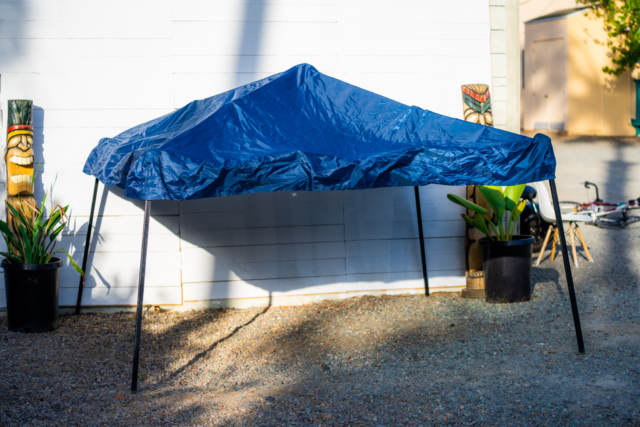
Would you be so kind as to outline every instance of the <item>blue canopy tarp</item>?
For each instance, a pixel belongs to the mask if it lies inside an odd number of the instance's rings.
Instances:
[[[106,184],[123,188],[127,197],[144,200],[184,200],[267,191],[317,191],[424,185],[432,183],[451,185],[485,184],[490,185],[511,185],[555,178],[555,159],[549,138],[541,134],[532,138],[444,116],[413,106],[408,106],[320,73],[311,65],[303,64],[267,78],[203,100],[195,101],[176,111],[128,130],[115,137],[102,139],[91,153],[83,170]]]
[[[184,200],[258,192],[343,190],[431,184],[462,185],[474,184],[507,185],[550,180],[578,342],[579,352],[585,352],[555,185],[555,159],[549,138],[541,135],[531,138],[447,117],[416,107],[411,107],[322,74],[310,65],[302,64],[284,72],[204,100],[195,101],[172,113],[133,128],[113,138],[102,139],[87,160],[83,172],[97,177],[88,229],[83,268],[87,259],[98,181],[123,188],[127,197],[146,200],[139,280],[131,390],[136,392],[141,333],[143,299],[151,199]],[[425,293],[429,294],[419,194],[416,187],[416,205]],[[75,313],[80,309],[83,283],[81,278]]]

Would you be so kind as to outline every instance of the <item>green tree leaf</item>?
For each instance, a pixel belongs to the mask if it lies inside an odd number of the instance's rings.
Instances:
[[[602,19],[604,28],[608,38],[607,45],[614,68],[607,66],[603,67],[602,71],[608,74],[619,76],[627,69],[632,70],[640,61],[640,0],[578,0],[578,2],[589,6],[588,13]]]

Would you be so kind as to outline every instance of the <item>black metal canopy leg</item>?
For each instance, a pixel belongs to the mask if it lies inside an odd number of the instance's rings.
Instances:
[[[140,348],[141,330],[143,307],[143,300],[145,276],[148,242],[149,220],[150,215],[151,201],[145,201],[145,205],[143,225],[142,247],[141,252],[138,291],[137,303],[136,320],[135,340],[133,358],[131,385],[131,392],[134,393],[137,391],[138,370]]]
[[[425,295],[429,297],[429,288],[427,271],[424,238],[422,221],[421,208],[420,198],[419,191],[419,185],[414,187],[418,225],[421,256],[422,269],[424,282],[425,291]]]
[[[581,353],[585,352],[578,309],[573,282],[569,258],[564,231],[563,226],[560,207],[555,183],[554,179],[549,180],[554,207],[555,215],[561,243],[561,247],[567,282],[571,304],[579,351]]]
[[[92,202],[90,212],[89,220],[82,264],[82,271],[86,274],[86,268],[91,237],[94,213],[97,195],[99,181],[96,177],[95,181]],[[82,297],[83,287],[85,279],[84,275],[80,277],[78,292],[75,310],[75,314],[78,315],[80,311]]]

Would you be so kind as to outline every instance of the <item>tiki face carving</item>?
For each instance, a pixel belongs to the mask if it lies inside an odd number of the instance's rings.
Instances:
[[[7,196],[27,196],[33,194],[34,153],[32,148],[33,140],[33,133],[29,130],[16,130],[8,134],[7,146],[4,157],[7,167]]]
[[[462,92],[464,116],[464,120],[469,122],[476,123],[493,127],[493,120],[491,106],[491,99],[488,85],[482,84],[471,84],[462,86]]]
[[[32,118],[33,102],[29,100],[8,100],[7,146],[4,153],[7,175],[7,203],[17,209],[22,209],[29,218],[32,214],[32,210],[25,205],[36,206],[33,195],[34,153],[32,146],[33,142],[33,133]],[[9,228],[15,229],[12,218],[7,214]]]

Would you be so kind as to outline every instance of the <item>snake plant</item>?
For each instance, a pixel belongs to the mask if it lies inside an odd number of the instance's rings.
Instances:
[[[462,218],[470,225],[476,228],[486,235],[492,240],[505,241],[511,240],[518,220],[526,205],[526,201],[520,199],[524,191],[526,184],[519,184],[521,185],[509,186],[504,189],[499,186],[488,186],[478,185],[477,187],[494,211],[493,222],[487,215],[487,209],[479,206],[455,194],[447,194],[449,200],[457,204],[475,212],[473,219],[467,214],[461,214]],[[506,231],[503,225],[504,216],[507,211],[512,212],[506,225]]]
[[[46,194],[40,208],[29,203],[21,200],[17,208],[7,202],[8,215],[14,230],[4,221],[0,220],[0,231],[7,245],[7,252],[0,252],[9,262],[20,264],[45,264],[50,262],[54,255],[62,251],[65,252],[75,270],[84,277],[83,271],[75,262],[67,251],[63,248],[54,251],[58,236],[63,230],[66,224],[65,220],[68,206],[64,207],[57,205],[51,209],[49,217],[45,218],[44,204],[46,199]],[[31,209],[31,215],[27,214],[26,209]]]

